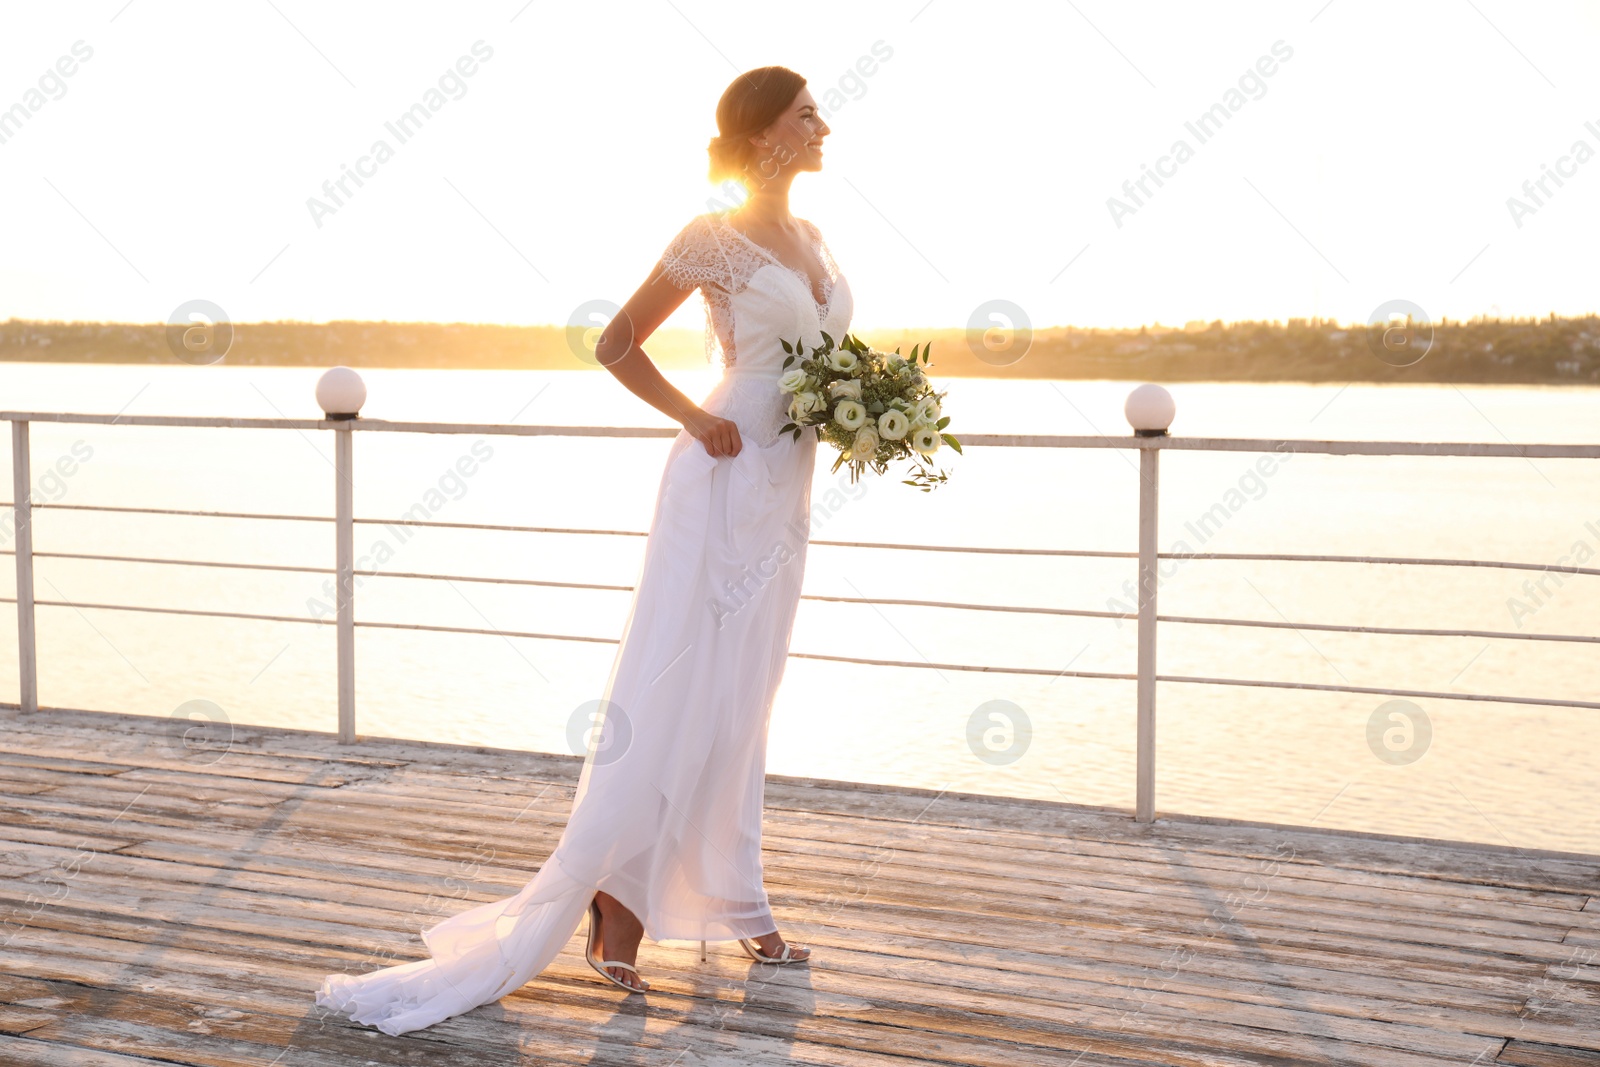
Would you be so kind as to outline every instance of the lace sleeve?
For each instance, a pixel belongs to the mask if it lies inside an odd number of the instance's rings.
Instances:
[[[697,215],[672,239],[661,257],[663,271],[668,280],[677,288],[691,290],[707,284],[724,291],[733,289],[730,264],[726,253],[706,217]]]

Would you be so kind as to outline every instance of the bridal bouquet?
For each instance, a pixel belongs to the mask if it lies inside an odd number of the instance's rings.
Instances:
[[[943,393],[935,392],[918,361],[927,367],[931,345],[913,347],[910,358],[873,349],[848,333],[839,345],[824,331],[822,344],[807,355],[800,343],[779,342],[788,354],[778,386],[792,396],[788,412],[790,420],[782,429],[798,437],[803,426],[817,426],[820,438],[840,450],[831,470],[848,463],[853,484],[869,466],[876,474],[885,474],[888,463],[906,458],[913,462],[912,476],[902,480],[927,492],[949,476],[927,461],[944,443],[960,454],[960,443],[955,436],[942,432],[951,420],[940,412]]]

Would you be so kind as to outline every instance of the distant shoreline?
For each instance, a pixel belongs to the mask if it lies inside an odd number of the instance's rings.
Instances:
[[[1007,361],[1024,346],[1018,336],[973,334],[961,329],[862,330],[860,338],[886,351],[932,341],[933,374],[950,378],[1335,383],[1600,385],[1600,316],[1535,320],[1482,319],[1434,324],[1423,357],[1405,367],[1408,339],[1418,353],[1426,337],[1400,337],[1395,349],[1384,348],[1379,327],[1341,326],[1324,320],[1191,324],[1186,328],[1155,326],[1121,330],[1056,327],[1034,331],[1020,359]],[[353,322],[320,323],[277,322],[237,324],[224,365],[523,370],[600,369],[581,357],[583,336],[562,326]],[[0,362],[184,365],[167,346],[165,324],[39,322],[14,319],[0,324]],[[702,330],[659,329],[643,347],[664,370],[708,368]]]

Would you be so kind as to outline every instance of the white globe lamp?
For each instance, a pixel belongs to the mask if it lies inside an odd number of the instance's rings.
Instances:
[[[341,365],[329,369],[319,379],[316,388],[316,398],[319,405],[329,419],[352,419],[358,417],[367,395],[365,384],[359,374],[351,368]]]
[[[1138,386],[1129,393],[1125,403],[1125,417],[1137,436],[1165,436],[1175,414],[1175,403],[1170,393],[1162,386],[1152,383],[1146,383]]]

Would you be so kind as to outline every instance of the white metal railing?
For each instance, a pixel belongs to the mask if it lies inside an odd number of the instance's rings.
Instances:
[[[680,431],[664,428],[402,422],[360,418],[292,419],[0,412],[0,419],[12,423],[16,584],[17,604],[20,711],[37,711],[36,607],[55,606],[329,625],[325,619],[237,612],[40,600],[34,596],[33,559],[60,558],[335,575],[339,742],[355,742],[355,626],[615,644],[616,638],[388,622],[357,622],[354,617],[354,579],[361,576],[629,592],[632,586],[459,575],[356,570],[352,534],[356,523],[576,535],[645,536],[644,531],[356,518],[353,513],[353,433],[358,432],[580,437],[671,438]],[[1249,627],[1416,636],[1461,636],[1542,642],[1600,643],[1600,636],[1471,630],[1354,626],[1303,622],[1157,615],[1158,562],[1162,559],[1282,561],[1501,568],[1600,576],[1600,568],[1485,560],[1264,553],[1162,553],[1157,550],[1160,453],[1164,451],[1292,452],[1298,454],[1600,459],[1600,445],[1398,442],[1271,439],[963,434],[963,447],[1082,448],[1134,449],[1140,451],[1139,535],[1137,552],[812,540],[812,544],[853,548],[1008,555],[1137,559],[1137,612],[804,594],[808,600],[977,611],[1138,620],[1136,674],[864,658],[793,651],[790,657],[880,666],[1129,681],[1136,682],[1137,739],[1135,819],[1147,822],[1154,819],[1157,682],[1243,686],[1597,709],[1600,702],[1495,694],[1470,694],[1283,681],[1157,674],[1158,623]],[[31,499],[30,424],[36,422],[169,427],[319,430],[335,433],[335,516],[33,503]],[[63,510],[329,523],[334,525],[335,564],[332,568],[35,551],[31,517],[36,507]]]

